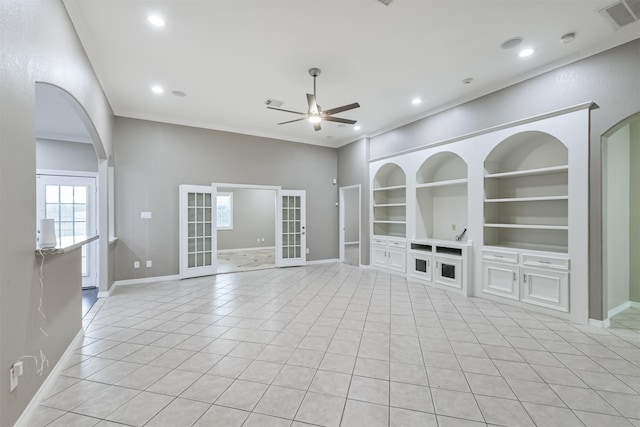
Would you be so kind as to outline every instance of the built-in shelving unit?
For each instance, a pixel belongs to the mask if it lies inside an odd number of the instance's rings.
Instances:
[[[432,239],[455,240],[467,226],[467,198],[468,174],[466,162],[456,154],[451,152],[440,152],[426,159],[416,173],[416,237],[420,239]]]
[[[406,176],[402,169],[396,164],[390,163],[381,167],[374,179],[372,191],[373,191],[373,235],[376,236],[398,237],[402,238],[406,237]]]
[[[485,160],[484,245],[518,249],[529,249],[562,253],[568,253],[568,150],[564,144],[550,135],[542,132],[530,131],[511,136],[496,146]]]

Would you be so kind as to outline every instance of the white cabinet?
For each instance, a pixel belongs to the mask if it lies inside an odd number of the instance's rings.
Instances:
[[[402,273],[406,273],[406,244],[404,240],[394,240],[378,238],[372,240],[371,249],[371,263],[376,267],[387,270]]]
[[[463,295],[467,295],[468,271],[471,265],[470,250],[472,246],[472,242],[457,242],[441,240],[426,239],[410,241],[410,252],[409,277],[417,280],[426,282],[436,287],[454,291]]]
[[[483,274],[483,293],[503,297],[542,307],[564,312],[569,312],[569,271],[569,261],[568,257],[537,253],[500,251],[486,248],[482,250],[483,256],[482,268]]]
[[[494,295],[512,299],[519,300],[519,266],[515,265],[492,262],[483,261],[483,283],[484,287],[483,292]]]
[[[526,267],[522,267],[522,295],[521,300],[528,303],[566,312],[568,311],[568,292],[569,276],[568,272],[564,272],[545,269]]]

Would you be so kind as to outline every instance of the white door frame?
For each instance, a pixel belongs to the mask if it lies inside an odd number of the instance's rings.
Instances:
[[[88,218],[88,224],[92,229],[87,231],[87,238],[96,235],[100,235],[100,219],[101,221],[99,200],[100,188],[100,177],[98,172],[76,171],[41,169],[36,169],[36,176],[48,176],[62,178],[94,178],[94,194],[88,194],[88,202],[90,199],[93,209],[93,213],[92,218]],[[87,245],[88,253],[87,260],[88,266],[88,270],[93,277],[83,281],[83,287],[95,287],[99,289],[102,276],[100,267],[102,256],[98,242],[93,242]],[[44,214],[42,210],[44,206],[44,200],[39,188],[36,192],[37,196],[37,204],[36,219],[44,218]],[[39,229],[39,224],[37,224],[35,229]],[[101,240],[104,237],[100,236]]]
[[[359,245],[358,260],[358,265],[361,265],[362,243],[361,216],[362,212],[361,187],[360,183],[355,185],[345,186],[339,188],[339,252],[340,262],[345,262],[345,199],[344,192],[347,191],[357,190],[358,194],[358,241]]]
[[[281,190],[282,190],[281,186],[262,185],[254,184],[219,183],[215,182],[211,183],[217,194],[218,188],[241,189],[268,190],[274,190],[275,194],[275,199],[274,208],[275,212],[274,219],[275,223],[274,225],[276,248],[275,247],[276,255],[281,249],[281,239],[279,239],[281,231],[281,224],[279,224],[277,208],[278,204],[277,201]],[[217,259],[217,238],[215,238],[216,244],[214,251],[216,269],[218,264]],[[217,225],[214,221],[215,232],[217,236]],[[214,209],[216,205],[216,202],[214,198]],[[278,268],[279,265],[275,264]]]

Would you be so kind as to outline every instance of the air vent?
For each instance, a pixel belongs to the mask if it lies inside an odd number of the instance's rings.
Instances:
[[[608,19],[617,29],[632,23],[640,19],[640,0],[621,0],[606,7],[600,10],[600,13]]]
[[[265,105],[272,107],[277,107],[275,108],[281,107],[284,103],[285,102],[281,101],[275,99],[269,98],[265,101]]]

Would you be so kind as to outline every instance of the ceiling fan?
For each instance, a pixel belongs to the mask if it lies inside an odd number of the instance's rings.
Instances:
[[[348,124],[356,124],[355,120],[333,117],[333,115],[342,112],[361,107],[358,102],[326,110],[322,110],[320,106],[316,102],[316,77],[320,74],[321,70],[318,68],[309,68],[309,73],[313,78],[313,94],[306,94],[308,106],[308,110],[306,113],[289,110],[269,106],[266,108],[301,115],[304,117],[279,123],[276,124],[280,125],[306,120],[313,124],[315,131],[321,130],[321,121],[327,121]]]

